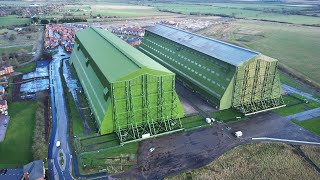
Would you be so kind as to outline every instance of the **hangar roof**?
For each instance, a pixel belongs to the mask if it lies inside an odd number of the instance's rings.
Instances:
[[[93,27],[89,27],[76,33],[76,41],[82,45],[84,51],[86,51],[89,55],[91,57],[90,60],[94,61],[97,66],[105,77],[107,78],[109,82],[113,82],[118,80],[123,77],[143,68],[147,68],[163,72],[173,73],[167,69],[147,56],[108,31]]]
[[[233,65],[237,66],[246,61],[258,55],[258,52],[247,49],[234,45],[214,39],[199,35],[182,30],[174,27],[161,24],[156,24],[156,25],[146,30],[153,33],[166,38],[183,45],[205,54]]]

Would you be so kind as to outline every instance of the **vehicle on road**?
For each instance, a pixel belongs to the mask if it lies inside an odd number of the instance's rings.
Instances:
[[[56,142],[56,146],[58,149],[61,145],[61,142],[59,141]]]
[[[243,134],[242,131],[237,131],[236,130],[235,135],[237,138],[242,137]]]
[[[5,175],[7,173],[7,169],[1,169],[0,171],[0,175]]]

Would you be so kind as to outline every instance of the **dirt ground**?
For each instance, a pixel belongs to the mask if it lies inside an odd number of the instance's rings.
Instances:
[[[204,100],[194,93],[192,93],[190,89],[188,89],[179,82],[177,82],[176,85],[176,91],[178,94],[180,100],[184,109],[186,117],[194,114],[198,114],[200,109],[206,113],[210,114],[210,113],[218,111],[218,110],[213,107],[214,106],[208,103]]]
[[[148,140],[143,141],[140,143],[138,160],[137,166],[130,171],[126,173],[111,176],[111,178],[125,178],[148,179],[161,179],[167,176],[174,175],[187,170],[197,168],[206,165],[224,153],[237,146],[243,144],[253,142],[252,137],[266,137],[281,138],[295,140],[303,140],[307,141],[320,142],[320,137],[309,132],[287,119],[269,112],[253,116],[246,121],[242,121],[229,125],[230,128],[223,124],[217,123],[212,126],[200,129],[190,132],[181,132]],[[233,133],[239,130],[243,131],[244,136],[238,139],[233,136]],[[152,152],[148,152],[151,147],[156,149]]]

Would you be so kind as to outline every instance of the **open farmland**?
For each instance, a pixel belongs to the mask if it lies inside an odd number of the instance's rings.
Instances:
[[[269,143],[259,143],[257,144],[249,144],[236,147],[223,155],[216,160],[206,166],[183,173],[173,177],[167,178],[172,180],[195,179],[319,179],[319,174],[297,154],[295,149],[285,144]]]
[[[318,70],[320,66],[319,56],[320,58],[320,28],[316,27],[310,27],[294,25],[285,25],[285,24],[245,20],[237,20],[228,23],[214,26],[212,26],[202,31],[196,33],[226,41],[258,51],[264,54],[277,59],[282,63],[298,71],[312,79],[320,83],[320,74]]]
[[[5,26],[20,25],[29,24],[31,23],[31,19],[29,18],[18,18],[15,16],[9,15],[11,16],[0,17],[0,26]]]
[[[92,5],[90,6],[90,10],[92,15],[110,16],[127,17],[133,17],[146,16],[150,16],[165,15],[169,13],[163,13],[159,11],[158,10],[158,9],[154,7],[140,6],[131,6],[127,4],[110,4],[110,5],[106,3],[105,5]]]
[[[29,51],[27,52],[31,52],[33,50],[33,46],[15,46],[17,47],[4,48],[0,48],[0,54],[5,53],[11,53],[18,52],[23,49],[24,50]]]
[[[189,3],[165,3],[167,4],[159,3],[149,3],[145,5],[153,6],[159,8],[159,10],[167,12],[173,12],[181,14],[208,15],[216,15],[232,17],[238,18],[251,19],[271,21],[283,22],[297,24],[320,25],[320,18],[318,17],[308,16],[314,13],[310,6],[304,7],[290,6],[279,4],[271,4],[267,3],[253,4],[229,3],[199,3],[195,4]]]

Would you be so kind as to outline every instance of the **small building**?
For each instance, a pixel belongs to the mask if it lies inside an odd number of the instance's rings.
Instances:
[[[7,101],[5,100],[0,100],[0,112],[3,113],[8,110],[8,108]]]
[[[45,178],[45,173],[44,164],[43,160],[38,160],[31,162],[23,166],[23,176],[22,180],[44,180]]]
[[[0,77],[0,85],[4,87],[5,88],[9,87],[8,86],[8,80],[6,76],[2,77]]]
[[[141,39],[139,38],[130,38],[126,41],[132,46],[139,46],[141,43]]]
[[[5,65],[1,67],[0,72],[0,76],[5,75],[6,75],[10,74],[14,72],[13,67],[14,66]]]

